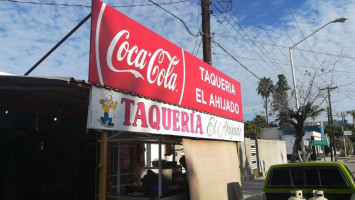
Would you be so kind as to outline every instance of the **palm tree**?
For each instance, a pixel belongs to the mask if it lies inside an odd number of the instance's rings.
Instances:
[[[311,113],[310,114],[311,119],[312,117],[312,122],[316,121],[315,120],[315,118],[317,118],[321,113],[325,111],[325,109],[323,108],[321,108],[317,105],[316,105],[312,107],[313,112]]]
[[[274,89],[273,81],[269,78],[263,77],[258,82],[258,86],[256,90],[258,94],[262,96],[263,100],[264,98],[265,100],[264,108],[265,106],[266,111],[265,115],[267,123],[268,123],[268,99],[272,93],[273,93]]]

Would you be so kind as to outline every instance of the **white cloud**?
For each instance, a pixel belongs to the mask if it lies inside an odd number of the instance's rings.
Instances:
[[[350,17],[345,24],[331,24],[307,40],[313,51],[327,54],[314,53],[317,58],[310,51],[301,51],[303,56],[294,48],[294,60],[298,87],[306,87],[311,78],[304,76],[306,70],[312,73],[316,72],[313,68],[324,68],[325,72],[334,69],[334,73],[328,73],[317,79],[317,85],[324,87],[329,85],[332,78],[335,85],[346,85],[341,87],[332,92],[333,112],[337,112],[355,109],[352,102],[355,98],[355,84],[347,84],[353,82],[355,73],[355,68],[352,64],[355,56],[355,40],[353,36],[355,32],[355,4],[352,0],[342,1],[325,0],[321,1],[313,0],[303,1],[295,6],[293,2],[284,0],[290,4],[292,11],[304,35],[308,35],[326,23],[338,17]],[[250,2],[243,0],[260,24],[251,23],[250,13],[246,12],[238,1],[232,3],[237,9],[232,13],[221,15],[215,10],[214,15],[211,19],[211,31],[216,33],[234,37],[227,37],[215,34],[212,38],[259,77],[271,77],[276,84],[278,73],[284,73],[292,87],[288,48],[292,43],[287,34],[296,42],[302,40],[302,35],[283,1],[278,1],[269,5],[273,7],[282,25],[280,25],[262,0]],[[79,7],[55,6],[23,4],[1,1],[0,22],[0,71],[16,74],[23,74],[45,54],[90,12],[91,8]],[[87,80],[88,73],[90,24],[90,19],[61,46],[30,74],[38,76],[69,76],[79,79]],[[191,53],[196,53],[198,47],[194,46],[197,40],[189,34],[182,23],[168,13],[155,6],[136,6],[134,7],[121,7],[117,9],[170,41]],[[213,57],[213,66],[237,80],[241,82],[244,109],[244,113],[259,113],[263,111],[262,98],[255,93],[258,80],[224,52],[215,45],[212,45]],[[198,33],[201,22],[199,1],[161,5],[185,21],[192,33]],[[104,1],[110,5],[130,5],[151,4],[147,1],[111,1]],[[328,54],[346,55],[333,67],[337,57]],[[75,4],[90,5],[90,1],[75,1]],[[310,50],[304,41],[297,48]],[[70,4],[74,1],[51,1]],[[198,57],[202,57],[202,47],[200,47]],[[256,40],[266,42],[261,44],[249,40]],[[275,47],[272,40],[278,45]],[[198,38],[197,45],[201,42]],[[350,97],[344,99],[344,95]],[[219,23],[217,19],[224,23]]]

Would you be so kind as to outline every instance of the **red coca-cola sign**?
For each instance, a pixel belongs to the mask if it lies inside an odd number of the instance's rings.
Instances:
[[[240,83],[231,78],[155,33],[102,2],[98,0],[93,0],[92,7],[91,41],[89,78],[89,82],[129,92],[170,103],[232,119],[243,121],[241,97]]]

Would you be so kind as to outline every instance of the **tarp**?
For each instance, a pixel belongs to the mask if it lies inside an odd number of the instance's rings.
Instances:
[[[191,200],[228,200],[228,193],[227,186],[236,182],[241,183],[241,179],[236,142],[214,141],[194,140],[186,139],[182,139],[183,143],[187,168],[187,172],[190,191],[190,196]]]

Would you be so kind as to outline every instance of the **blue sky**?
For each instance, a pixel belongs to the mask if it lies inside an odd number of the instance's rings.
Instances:
[[[278,74],[284,74],[292,87],[292,78],[288,48],[328,22],[340,17],[349,17],[348,21],[344,23],[332,23],[299,45],[293,51],[296,81],[301,97],[305,97],[311,80],[315,80],[312,93],[317,93],[318,89],[330,86],[338,86],[338,89],[331,91],[333,114],[355,109],[355,68],[353,64],[355,59],[355,1],[351,0],[336,1],[332,0],[256,0],[250,1],[246,0],[222,1],[212,0],[211,31],[213,35],[213,41],[217,42],[251,71],[259,77],[269,77],[276,83]],[[78,6],[44,5],[24,3],[17,3],[5,0],[0,0],[0,72],[22,75],[29,69],[63,37],[90,12],[91,0],[63,1],[48,0],[44,1],[33,0],[30,2],[83,5]],[[146,0],[123,0],[117,1],[109,0],[105,2],[118,10],[184,49],[202,59],[202,46],[199,46],[201,38],[190,35],[180,21],[165,11]],[[87,80],[88,75],[90,23],[90,19],[61,46],[29,75],[36,76],[48,76],[73,77],[77,79]],[[258,80],[216,45],[212,43],[212,65],[240,82],[242,86],[242,95],[245,120],[249,120],[254,114],[264,114],[263,99],[255,93]],[[154,0],[159,4],[176,15],[186,23],[191,32],[199,33],[201,24],[201,14],[200,1],[192,0]],[[323,91],[317,101],[323,107],[327,107],[326,95]],[[318,120],[326,120],[326,113],[323,113]],[[336,120],[341,118],[333,116]]]

